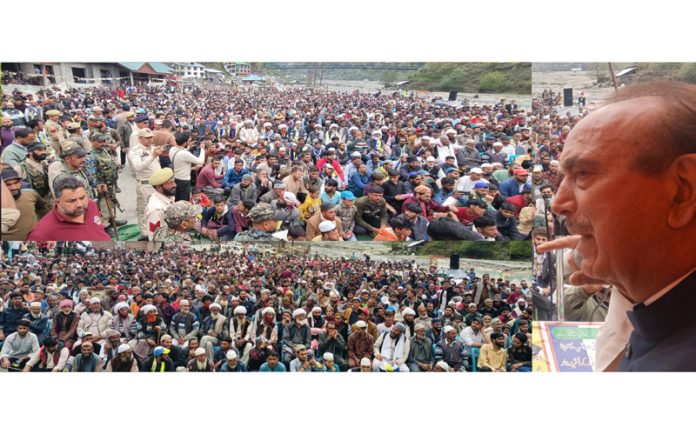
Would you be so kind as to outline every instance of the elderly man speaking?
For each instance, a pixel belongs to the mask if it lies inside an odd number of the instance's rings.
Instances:
[[[655,82],[628,87],[619,91],[601,108],[587,116],[569,133],[561,160],[564,177],[553,204],[553,212],[565,217],[570,237],[557,239],[538,248],[540,252],[564,247],[573,249],[568,260],[574,272],[570,277],[570,284],[607,283],[615,286],[622,297],[613,295],[607,320],[598,338],[598,369],[629,371],[696,371],[696,315],[683,315],[683,307],[696,304],[696,86],[677,82]]]

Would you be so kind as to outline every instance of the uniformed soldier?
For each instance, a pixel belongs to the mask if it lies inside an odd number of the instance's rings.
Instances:
[[[236,235],[233,241],[269,241],[273,239],[271,235],[275,232],[276,226],[276,213],[270,204],[262,203],[257,204],[249,211],[248,216],[252,222],[252,227]]]
[[[132,112],[127,112],[122,115],[126,122],[119,123],[116,130],[117,134],[119,138],[121,164],[125,165],[126,161],[126,157],[130,149],[129,146],[130,137],[133,130],[135,114]]]
[[[51,191],[49,187],[48,176],[48,164],[46,160],[48,155],[45,145],[39,142],[34,142],[27,147],[27,158],[17,166],[16,170],[25,181],[29,182],[34,190],[47,202],[51,204]]]
[[[63,144],[62,159],[51,164],[48,170],[49,184],[53,198],[55,196],[53,187],[58,179],[63,176],[73,176],[82,181],[85,185],[85,189],[90,199],[96,200],[97,196],[89,177],[85,171],[85,158],[87,154],[81,146],[70,140],[66,140]]]
[[[166,227],[160,227],[156,229],[153,235],[153,242],[169,242],[192,241],[191,237],[187,232],[194,227],[197,213],[196,207],[188,202],[184,201],[178,201],[169,205],[164,212],[163,217]]]
[[[72,122],[67,125],[68,139],[82,147],[85,151],[89,153],[92,149],[91,143],[87,140],[83,134],[82,129],[80,123]]]
[[[117,170],[113,172],[114,177],[113,179],[114,191],[119,194],[121,191],[118,185],[118,173],[122,167],[118,152],[118,147],[120,143],[120,138],[116,130],[108,127],[105,122],[104,118],[98,115],[101,113],[101,108],[96,105],[93,109],[93,114],[88,119],[88,137],[91,142],[94,136],[100,134],[104,136],[105,142],[105,148],[115,159],[116,166]]]
[[[111,226],[110,215],[119,205],[115,192],[115,185],[114,181],[117,175],[117,165],[112,154],[109,154],[106,135],[99,133],[92,136],[92,140],[93,150],[88,157],[86,161],[86,171],[89,178],[93,180],[94,186],[98,195],[98,203],[104,224],[105,229],[114,239],[117,235]],[[128,222],[123,220],[115,220],[116,226],[120,226]]]
[[[145,217],[147,225],[147,230],[146,235],[151,242],[156,229],[167,225],[164,219],[164,212],[174,201],[176,190],[176,184],[174,178],[174,171],[170,168],[159,169],[159,170],[150,177],[149,182],[155,191],[150,195],[145,212]]]
[[[46,121],[44,131],[50,145],[58,158],[61,154],[61,146],[63,141],[67,139],[67,132],[62,127],[60,120],[61,112],[57,110],[49,110],[45,113],[49,120]]]
[[[159,158],[164,149],[160,147],[152,147],[154,134],[148,129],[144,129],[139,132],[139,145],[131,147],[128,153],[128,160],[132,169],[137,182],[136,191],[137,196],[136,209],[142,239],[148,236],[149,230],[145,213],[145,209],[148,203],[149,197],[153,194],[155,190],[149,182],[151,176],[161,169]]]

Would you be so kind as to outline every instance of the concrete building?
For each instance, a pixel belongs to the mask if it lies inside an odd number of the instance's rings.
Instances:
[[[175,74],[182,78],[189,78],[200,79],[204,78],[206,74],[206,70],[205,66],[199,63],[191,62],[186,63],[176,63],[173,65]]]
[[[39,86],[44,86],[65,84],[70,85],[78,84],[83,85],[112,86],[150,83],[155,82],[161,82],[172,73],[172,69],[161,63],[151,62],[97,63],[37,63],[30,62],[26,63],[2,63],[3,79],[7,75],[5,83],[19,82]]]
[[[230,75],[238,76],[246,76],[251,74],[251,65],[248,63],[236,62],[238,63],[226,63],[223,65],[225,69]]]

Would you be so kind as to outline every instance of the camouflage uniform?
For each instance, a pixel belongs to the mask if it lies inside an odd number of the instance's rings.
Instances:
[[[96,185],[93,181],[90,181],[90,177],[84,168],[78,170],[73,172],[67,166],[64,162],[60,162],[60,171],[52,180],[48,179],[53,187],[60,178],[64,176],[72,176],[81,180],[84,185],[89,198],[93,200],[97,199],[96,193],[93,187]],[[78,145],[68,141],[63,148],[65,152],[71,152],[77,148],[85,156],[84,150]]]
[[[25,180],[31,183],[33,189],[47,202],[51,203],[51,196],[48,179],[48,164],[46,161],[36,162],[28,158],[18,165],[18,171],[23,178]]]
[[[261,223],[270,220],[275,220],[275,210],[268,204],[264,203],[260,203],[256,205],[249,211],[248,216],[253,223]],[[273,232],[267,232],[256,229],[252,227],[245,231],[241,232],[235,236],[234,241],[268,241],[273,240],[272,236]]]
[[[152,242],[165,242],[192,241],[191,236],[181,229],[181,225],[188,220],[196,217],[197,212],[197,208],[188,202],[184,201],[177,201],[168,206],[165,210],[163,218],[168,227],[159,227],[154,231]]]
[[[99,149],[94,148],[85,161],[85,170],[90,180],[92,180],[92,187],[102,184],[106,184],[108,192],[104,195],[100,194],[98,199],[98,203],[103,219],[105,228],[111,225],[109,208],[115,213],[115,208],[119,207],[119,203],[115,193],[115,180],[117,176],[117,166],[113,157],[109,152],[104,144],[103,147]],[[99,134],[96,138],[105,138],[104,135]]]
[[[171,242],[192,241],[191,236],[184,232],[179,231],[168,227],[160,227],[155,230],[153,237],[153,242]]]

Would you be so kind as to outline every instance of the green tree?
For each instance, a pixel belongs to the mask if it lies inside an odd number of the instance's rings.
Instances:
[[[506,91],[509,78],[507,74],[497,71],[493,71],[485,74],[481,77],[479,84],[479,92],[493,93],[502,92]]]
[[[679,71],[678,78],[681,81],[692,83],[696,84],[696,64],[692,63],[686,63],[682,65]]]

